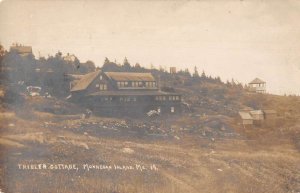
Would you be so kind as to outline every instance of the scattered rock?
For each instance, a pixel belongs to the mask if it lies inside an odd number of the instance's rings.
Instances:
[[[134,150],[130,148],[123,148],[122,151],[123,153],[127,153],[130,154],[134,153]]]
[[[14,125],[16,124],[11,123],[7,126],[12,127],[16,126]]]

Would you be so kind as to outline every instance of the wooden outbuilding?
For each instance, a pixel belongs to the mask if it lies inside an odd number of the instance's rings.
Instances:
[[[243,112],[239,112],[239,116],[243,125],[253,125],[253,119],[251,115],[249,114],[251,113]]]
[[[250,111],[250,113],[254,121],[263,121],[264,119],[264,114],[262,110],[252,110],[254,111]]]

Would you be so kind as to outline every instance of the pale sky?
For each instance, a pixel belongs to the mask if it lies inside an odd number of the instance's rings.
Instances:
[[[96,65],[101,66],[105,57],[121,63],[126,55],[132,65],[138,62],[143,66],[149,67],[151,63],[156,66],[184,68],[188,67],[192,71],[196,65],[200,72],[204,69],[206,73],[215,76],[219,76],[225,81],[233,78],[241,82],[246,83],[257,77],[266,81],[268,92],[278,94],[300,94],[300,0],[294,0],[249,0],[235,1],[231,0],[167,1],[105,1],[87,0],[65,1],[36,0],[27,1],[0,0],[0,41],[7,49],[14,42],[32,46],[36,56],[40,54],[44,56],[53,55],[59,50],[65,53],[75,54],[81,61],[92,60]]]

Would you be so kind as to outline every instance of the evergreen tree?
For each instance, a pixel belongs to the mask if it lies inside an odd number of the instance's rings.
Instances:
[[[201,78],[207,78],[204,70],[203,71],[201,75]]]
[[[123,66],[123,70],[129,72],[127,71],[131,71],[131,66],[127,58],[125,57],[123,64],[122,68]]]
[[[0,64],[2,64],[2,60],[4,57],[6,53],[6,52],[3,46],[0,44]],[[2,65],[0,65],[1,70],[0,68],[1,71],[2,69]]]
[[[235,80],[232,78],[231,83],[232,86],[235,86],[236,84]]]
[[[222,83],[222,82],[219,76],[217,77],[216,78],[216,82],[218,83]]]
[[[191,75],[188,68],[186,68],[184,72],[185,72],[185,75],[191,77]]]
[[[196,66],[195,65],[194,70],[193,77],[198,78],[199,76],[199,74]]]
[[[135,66],[135,68],[141,68],[140,64],[138,63],[136,63]]]
[[[110,63],[110,61],[106,56],[105,59],[104,64],[106,64]]]
[[[120,66],[114,62],[111,62],[106,56],[104,63],[102,67],[102,71],[107,72],[115,72],[113,71],[118,72],[123,71],[121,66]]]

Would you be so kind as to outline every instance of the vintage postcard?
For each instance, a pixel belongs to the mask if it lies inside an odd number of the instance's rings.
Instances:
[[[111,1],[99,0],[0,0],[0,103],[0,193],[224,193],[300,193],[300,0],[169,0],[141,1],[117,0]]]

